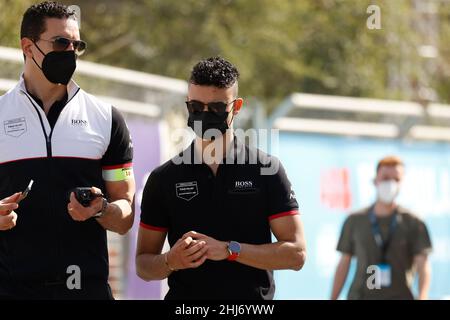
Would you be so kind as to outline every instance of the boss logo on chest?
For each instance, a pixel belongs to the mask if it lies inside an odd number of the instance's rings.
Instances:
[[[72,119],[71,122],[72,126],[79,127],[86,127],[88,126],[88,122],[87,120],[77,119]]]
[[[234,181],[233,187],[229,189],[230,194],[231,193],[254,193],[260,191],[257,187],[255,182],[250,180],[244,180],[240,181]]]
[[[238,189],[244,189],[253,188],[253,181],[235,181],[235,188]]]

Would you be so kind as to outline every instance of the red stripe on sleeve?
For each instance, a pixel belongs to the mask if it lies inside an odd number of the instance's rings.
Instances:
[[[124,168],[132,167],[132,163],[131,162],[129,163],[124,164],[109,166],[103,166],[102,169],[105,170],[110,170]]]
[[[168,228],[158,227],[146,224],[142,222],[140,222],[140,227],[144,228],[144,229],[156,231],[163,232],[167,232],[168,230]]]
[[[269,216],[269,218],[267,219],[271,220],[287,216],[293,215],[297,215],[299,213],[298,210],[293,210],[289,211],[283,212]]]

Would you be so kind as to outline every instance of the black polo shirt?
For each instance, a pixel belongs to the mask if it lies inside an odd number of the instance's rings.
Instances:
[[[154,170],[148,179],[143,194],[141,210],[141,227],[168,233],[168,240],[171,248],[184,233],[193,230],[223,241],[235,241],[251,244],[264,244],[272,242],[269,221],[284,216],[298,214],[298,204],[286,174],[279,160],[256,149],[246,146],[235,138],[234,148],[219,166],[216,177],[209,166],[203,163],[195,164],[188,160],[194,156],[194,147],[193,143],[184,152]],[[168,280],[170,289],[165,299],[273,299],[275,289],[272,271],[261,270],[237,262],[208,260],[198,268],[180,270],[171,274]],[[260,171],[272,167],[279,168],[273,175],[263,175]],[[182,159],[186,160],[180,164]]]

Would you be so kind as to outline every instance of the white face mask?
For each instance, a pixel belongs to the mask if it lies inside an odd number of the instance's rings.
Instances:
[[[377,192],[378,200],[386,204],[392,204],[399,192],[399,184],[397,181],[393,180],[388,180],[380,182],[377,186]]]

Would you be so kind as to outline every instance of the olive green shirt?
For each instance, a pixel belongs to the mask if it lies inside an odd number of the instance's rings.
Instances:
[[[347,299],[414,299],[411,289],[413,281],[413,261],[415,256],[423,253],[428,254],[431,250],[431,241],[425,224],[417,217],[404,208],[398,207],[397,212],[397,225],[392,233],[386,252],[386,261],[391,267],[391,287],[376,289],[369,289],[367,282],[372,273],[367,273],[367,268],[371,265],[379,265],[382,260],[382,251],[375,241],[369,216],[369,212],[372,206],[350,215],[344,223],[339,241],[336,249],[343,253],[351,255],[357,259],[356,272]],[[388,238],[392,216],[377,218],[383,242]]]

